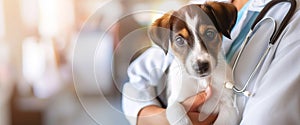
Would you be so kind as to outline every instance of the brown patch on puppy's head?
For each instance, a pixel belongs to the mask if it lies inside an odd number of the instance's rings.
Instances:
[[[199,6],[207,13],[207,14],[213,22],[218,30],[219,31],[225,36],[228,38],[232,38],[230,36],[230,33],[232,29],[236,22],[237,16],[237,11],[236,7],[232,4],[220,2],[206,2],[205,4]]]
[[[205,4],[194,4],[185,6],[174,12],[165,14],[154,22],[149,31],[149,35],[153,42],[159,46],[167,53],[170,46],[175,57],[184,65],[187,72],[192,75],[198,77],[198,76],[203,77],[210,75],[214,68],[217,64],[218,58],[218,54],[220,50],[222,42],[222,34],[230,39],[230,32],[234,25],[236,20],[237,12],[236,8],[231,4],[227,3],[213,2],[209,2]]]
[[[170,36],[170,30],[172,13],[174,12],[170,12],[165,14],[164,15],[155,21],[152,25],[149,30],[149,35],[152,41],[159,46],[167,53],[168,49],[168,44]]]
[[[195,4],[198,6],[208,15],[215,25],[218,31],[228,38],[232,38],[230,36],[230,32],[235,24],[237,17],[237,10],[234,5],[230,4],[231,3],[213,2],[207,2],[204,4]],[[149,31],[149,36],[153,42],[159,46],[166,52],[167,52],[168,48],[168,43],[170,39],[171,33],[171,29],[174,18],[178,18],[178,19],[183,21],[185,20],[181,17],[177,17],[179,16],[183,16],[177,13],[182,9],[177,10],[179,11],[169,12],[165,14],[154,22],[150,28]],[[192,5],[188,5],[186,6],[190,6]],[[186,31],[183,32],[187,33]]]

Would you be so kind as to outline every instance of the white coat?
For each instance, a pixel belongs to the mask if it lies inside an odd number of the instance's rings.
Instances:
[[[242,118],[240,124],[243,125],[280,125],[287,124],[291,125],[296,124],[300,124],[300,51],[300,21],[299,0],[297,1],[297,10],[271,50],[262,66],[252,80],[251,80],[247,90],[252,93],[252,97],[247,97],[236,95],[236,105]],[[145,52],[129,66],[128,71],[129,81],[123,85],[123,110],[131,124],[136,124],[136,119],[139,111],[144,107],[150,105],[155,105],[162,106],[156,98],[156,96],[160,94],[164,85],[157,84],[156,80],[159,80],[166,68],[170,63],[173,57],[169,54],[165,55],[163,51],[159,48],[154,46]],[[250,43],[243,55],[235,73],[235,81],[238,88],[242,88],[242,83],[248,78],[249,72],[252,70],[251,65],[255,65],[258,61],[254,58],[258,56],[263,52],[258,52],[256,47],[267,46],[269,34],[272,29],[264,27],[252,36]],[[289,8],[289,4],[278,4],[278,6],[273,7],[266,16],[274,18],[279,25]],[[260,5],[265,3],[257,0],[251,1],[251,2],[247,11],[260,11],[262,6],[256,6],[258,2]],[[240,30],[245,18],[242,17],[234,31],[239,32]],[[234,40],[237,36],[233,35]],[[227,43],[224,48],[226,48]]]
[[[300,20],[299,1],[297,1],[297,8],[295,13],[286,27],[283,31],[267,56],[262,66],[258,71],[258,72],[250,82],[247,90],[251,92],[252,96],[248,98],[243,96],[237,96],[237,105],[242,116],[241,125],[293,125],[300,124],[300,57]],[[268,23],[265,23],[266,26],[261,26],[251,39],[247,49],[244,51],[244,55],[241,59],[239,66],[234,74],[236,83],[239,88],[244,87],[240,84],[245,83],[253,69],[251,67],[257,63],[258,57],[262,55],[263,51],[258,51],[257,47],[267,46],[270,39],[270,35],[273,30]],[[264,17],[270,17],[276,19],[277,27],[278,28],[285,15],[288,10],[290,5],[286,3],[282,3],[277,5],[270,9],[269,13]]]

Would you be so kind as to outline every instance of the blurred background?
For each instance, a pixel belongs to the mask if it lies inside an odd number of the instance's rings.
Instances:
[[[153,21],[163,13],[181,6],[187,3],[187,0],[116,0],[112,1],[108,0],[0,0],[0,125],[92,125],[96,124],[109,125],[128,125],[121,108],[121,96],[122,84],[128,80],[126,73],[130,58],[137,50],[150,45],[150,41],[147,36],[147,28]]]

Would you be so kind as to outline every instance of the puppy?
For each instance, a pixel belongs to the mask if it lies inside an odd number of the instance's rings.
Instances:
[[[176,11],[165,14],[154,22],[149,31],[149,35],[153,42],[162,48],[165,52],[174,55],[174,60],[171,64],[168,71],[168,82],[167,86],[168,92],[168,106],[166,112],[167,117],[171,125],[192,125],[191,121],[187,115],[185,110],[181,103],[188,98],[207,88],[208,83],[212,91],[212,96],[207,100],[203,106],[197,110],[202,113],[199,118],[199,121],[203,120],[212,113],[219,114],[214,124],[215,125],[236,125],[238,120],[238,115],[233,105],[233,91],[224,88],[224,82],[233,80],[230,68],[224,59],[224,55],[221,50],[222,40],[222,35],[230,39],[230,32],[235,24],[237,16],[237,9],[232,4],[217,2],[208,2],[204,4],[193,4],[185,6]]]

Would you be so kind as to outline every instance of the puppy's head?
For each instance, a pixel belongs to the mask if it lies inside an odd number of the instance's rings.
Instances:
[[[218,56],[221,47],[222,41],[222,34],[230,39],[230,32],[234,25],[236,21],[237,15],[237,9],[233,5],[228,3],[214,2],[208,2],[204,4],[200,4],[188,5],[183,7],[177,11],[167,13],[160,18],[155,21],[151,27],[149,31],[149,35],[153,42],[159,46],[167,53],[171,48],[176,58],[180,60],[183,65],[188,73],[193,76],[200,77],[204,77],[209,75],[213,71],[217,64]]]

